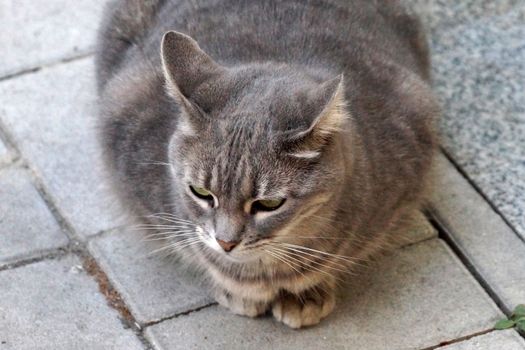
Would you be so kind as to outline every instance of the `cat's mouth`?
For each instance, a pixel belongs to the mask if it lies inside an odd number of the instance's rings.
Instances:
[[[226,250],[224,248],[216,239],[207,233],[202,231],[198,233],[203,242],[208,249],[214,255],[221,259],[225,259],[231,262],[240,263],[248,263],[254,261],[259,260],[262,254],[261,249],[260,251],[261,244],[246,244],[246,242],[242,241],[236,244],[232,249]]]

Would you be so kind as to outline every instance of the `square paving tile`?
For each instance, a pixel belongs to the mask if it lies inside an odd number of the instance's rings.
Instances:
[[[336,311],[318,326],[301,330],[293,330],[269,318],[251,319],[234,315],[220,307],[214,306],[160,323],[147,328],[146,335],[158,349],[259,349],[263,348],[282,349],[358,349],[377,350],[420,349],[488,329],[502,316],[497,307],[448,248],[438,238],[406,247],[389,256],[375,269],[371,270],[347,289]]]
[[[34,187],[26,171],[20,169],[9,168],[0,170],[0,266],[28,256],[33,256],[67,244],[68,240],[38,192]]]
[[[80,262],[76,257],[67,257],[60,260],[50,260],[0,272],[0,348],[12,350],[61,349],[66,350],[79,349],[142,349],[141,343],[132,331],[124,329],[115,310],[109,307],[94,281],[82,271],[78,269]]]
[[[0,140],[0,167],[1,167],[11,161],[11,154],[4,143],[3,143],[1,139]]]
[[[508,310],[512,310],[516,305],[525,302],[525,244],[516,233],[511,230],[503,220],[476,191],[442,154],[436,161],[434,190],[430,199],[432,211],[441,225],[448,231],[455,243],[485,281],[498,296]]]
[[[113,284],[129,306],[133,315],[139,322],[144,323],[155,321],[206,305],[214,301],[207,296],[206,290],[202,288],[192,276],[184,271],[180,264],[152,253],[157,247],[144,241],[144,235],[136,231],[118,230],[93,239],[89,245],[90,251],[105,271]]]
[[[2,26],[0,33],[0,42],[2,46],[2,53],[0,57],[0,77],[61,59],[85,53],[93,50],[96,33],[105,0],[77,0],[73,2],[62,0],[35,1],[31,0],[1,0],[0,5],[0,22]]]
[[[117,219],[121,213],[104,177],[103,168],[96,130],[97,110],[92,57],[44,69],[34,74],[27,74],[18,78],[0,82],[0,96],[4,97],[6,102],[0,105],[0,118],[8,129],[21,152],[38,174],[63,215],[80,234],[85,237],[115,226],[121,223]]]

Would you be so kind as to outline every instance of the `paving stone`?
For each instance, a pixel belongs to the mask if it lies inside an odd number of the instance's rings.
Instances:
[[[0,272],[0,348],[17,350],[54,349],[131,349],[142,349],[140,342],[132,332],[124,329],[115,310],[109,307],[103,295],[99,293],[97,284],[79,268],[81,262],[75,257],[67,257],[60,260],[50,260]]]
[[[387,258],[376,268],[352,283],[345,292],[343,299],[332,314],[318,326],[298,331],[290,329],[270,318],[251,319],[237,316],[218,306],[213,306],[148,327],[145,335],[159,349],[259,349],[263,348],[282,349],[364,349],[371,350],[420,349],[438,344],[443,341],[454,339],[490,328],[496,320],[502,317],[500,311],[450,250],[438,238],[403,248]]]
[[[121,224],[117,219],[121,213],[104,178],[103,168],[95,126],[97,118],[96,98],[92,58],[88,58],[66,64],[62,64],[0,83],[0,96],[4,97],[6,102],[0,105],[0,117],[12,135],[24,158],[28,160],[40,177],[64,216],[80,234],[84,237]]]
[[[479,22],[464,30],[450,33],[444,31],[443,36],[447,38],[442,44],[441,53],[434,57],[434,70],[435,90],[442,102],[444,112],[441,122],[444,148],[520,234],[525,238],[525,98],[524,92],[525,87],[525,3],[515,12],[488,22]]]
[[[0,4],[0,22],[2,26],[0,33],[0,41],[2,45],[2,55],[0,55],[0,77],[69,57],[85,53],[93,50],[96,32],[105,0],[80,0],[72,2],[65,0],[34,1],[30,0],[2,0]]]
[[[453,166],[442,154],[437,160],[435,170],[435,181],[431,199],[432,212],[436,215],[437,220],[451,235],[454,242],[478,272],[494,291],[508,309],[512,310],[516,305],[524,302],[525,294],[525,243],[506,224],[502,219],[481,196]]]
[[[0,138],[0,167],[10,162],[11,160],[11,154]]]
[[[154,253],[158,247],[150,242],[145,242],[142,232],[121,230],[112,232],[96,238],[89,245],[90,251],[105,271],[113,284],[123,297],[137,321],[144,323],[155,321],[206,305],[214,301],[207,296],[205,289],[188,273],[177,263]]]
[[[499,331],[493,332],[470,339],[469,340],[443,347],[442,350],[525,350],[525,343],[524,339],[520,337],[516,331],[512,330],[508,330],[506,331]]]
[[[67,244],[68,240],[64,234],[43,200],[32,184],[28,175],[24,170],[8,168],[0,171],[0,266],[28,256],[35,255]]]

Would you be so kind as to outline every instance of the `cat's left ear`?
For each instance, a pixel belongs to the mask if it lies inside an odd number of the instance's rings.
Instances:
[[[290,139],[292,145],[290,155],[297,158],[316,158],[321,154],[322,148],[332,141],[343,129],[349,117],[346,107],[344,83],[344,78],[342,74],[334,78],[321,84],[316,90],[311,93],[310,102],[313,106],[312,110],[321,111],[314,114],[307,128],[294,134]]]

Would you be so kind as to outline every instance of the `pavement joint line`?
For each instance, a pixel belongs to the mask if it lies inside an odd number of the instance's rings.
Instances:
[[[37,172],[29,165],[27,161],[23,161],[23,167],[30,173],[32,180],[34,186],[41,197],[47,206],[49,210],[59,225],[62,230],[69,239],[73,242],[81,242],[82,240],[80,236],[76,233],[73,227],[65,217],[61,214],[59,209],[54,200],[52,195],[48,192],[45,186],[39,176]]]
[[[7,264],[0,267],[0,272],[19,268],[36,263],[49,260],[61,259],[69,255],[76,255],[82,260],[82,268],[92,277],[99,287],[99,291],[103,296],[109,306],[117,311],[120,315],[119,319],[124,329],[130,329],[135,334],[146,350],[154,349],[153,345],[147,340],[143,333],[144,327],[139,324],[132,315],[120,294],[114,287],[109,280],[106,274],[98,264],[95,258],[90,255],[84,242],[76,241],[71,241],[69,244],[63,247],[53,249],[48,252]],[[88,262],[90,267],[87,267]]]
[[[96,234],[89,235],[89,237],[85,238],[86,242],[90,242],[98,238],[104,237],[120,230],[133,229],[133,226],[127,225],[128,224],[123,224],[121,225],[113,226],[106,229],[101,230],[95,233]]]
[[[2,141],[6,146],[9,152],[13,153],[16,158],[20,158],[20,153],[12,136],[9,132],[7,127],[3,122],[0,115],[0,141]]]
[[[81,237],[76,233],[72,226],[60,212],[58,208],[55,204],[51,194],[48,192],[38,174],[30,165],[23,156],[14,139],[10,134],[7,127],[0,118],[0,137],[6,139],[8,146],[14,151],[17,156],[17,160],[16,164],[22,168],[28,171],[33,185],[50,211],[52,215],[57,222],[64,234],[72,241],[81,241]],[[15,165],[15,162],[11,162],[11,165]]]
[[[0,119],[0,135],[7,140],[8,145],[20,156],[17,165],[25,169],[30,173],[31,181],[33,185],[43,200],[60,227],[69,240],[69,244],[64,247],[57,248],[43,254],[13,262],[0,267],[0,272],[6,270],[20,267],[46,260],[61,258],[69,254],[73,254],[79,257],[83,263],[90,260],[96,268],[97,276],[91,275],[95,281],[99,286],[99,290],[106,300],[107,304],[118,312],[123,317],[121,310],[115,307],[103,290],[111,290],[115,298],[121,301],[123,307],[129,314],[129,318],[120,317],[123,327],[131,329],[143,346],[147,349],[154,349],[153,345],[147,340],[143,333],[143,329],[131,314],[128,307],[123,300],[119,293],[109,280],[106,274],[100,267],[93,256],[88,252],[87,245],[75,231],[72,226],[60,212],[54,201],[52,196],[49,194],[37,173],[23,157],[15,142],[9,133],[7,128]],[[101,286],[100,279],[104,279],[107,282],[105,286]],[[105,233],[102,230],[99,235]]]
[[[104,297],[108,305],[119,313],[120,317],[119,318],[124,328],[132,330],[142,344],[147,350],[154,349],[154,346],[148,341],[143,332],[144,328],[133,316],[128,306],[118,291],[113,285],[105,272],[99,265],[95,258],[90,254],[85,244],[81,242],[81,249],[79,250],[77,255],[82,259],[82,265],[84,269],[95,281],[99,287],[99,291]]]
[[[487,281],[483,277],[475,266],[461,250],[454,237],[444,225],[435,211],[431,210],[429,213],[430,219],[430,223],[435,227],[438,232],[438,237],[444,241],[451,249],[483,289],[505,315],[509,316],[513,312],[507,308],[500,298]]]
[[[483,191],[468,175],[455,160],[451,154],[450,154],[441,146],[441,150],[444,155],[461,175],[472,187],[485,201],[498,216],[500,216],[503,221],[514,233],[525,245],[525,238],[519,234],[517,229],[513,226],[496,206],[492,202],[485,194]]]
[[[142,328],[132,315],[120,294],[116,288],[112,284],[109,280],[104,270],[99,266],[97,261],[89,252],[87,248],[87,243],[82,240],[76,233],[73,228],[65,218],[61,215],[52,198],[47,192],[44,186],[39,180],[35,173],[33,173],[36,182],[35,186],[55,218],[70,240],[70,251],[81,259],[84,265],[86,262],[90,262],[97,275],[89,273],[99,286],[99,291],[104,297],[108,305],[115,310],[121,315],[120,320],[124,328],[128,328],[132,330],[146,349],[153,349],[153,347],[145,337],[142,332]],[[107,298],[109,295],[105,291],[111,292],[112,299]],[[118,300],[118,308],[115,304],[115,300]],[[100,283],[105,281],[105,284]]]
[[[430,241],[437,238],[436,236],[431,236],[415,242],[411,242],[395,248],[387,250],[387,253],[390,253],[400,249],[404,249],[424,242]],[[430,223],[430,220],[426,214],[425,215],[425,219],[429,221]]]
[[[496,331],[494,328],[490,328],[485,330],[474,333],[455,339],[448,341],[444,341],[438,344],[439,345],[431,346],[420,350],[432,350],[437,349],[454,344],[458,343],[483,335]]]
[[[216,302],[212,302],[205,305],[197,307],[192,309],[177,313],[176,314],[164,317],[157,320],[151,321],[144,323],[143,323],[141,327],[145,329],[146,328],[161,323],[165,321],[171,320],[179,317],[188,315],[192,313],[201,311],[202,310],[219,304]]]
[[[43,261],[59,259],[73,253],[72,243],[69,243],[68,245],[61,247],[48,250],[44,252],[41,252],[25,258],[19,259],[16,261],[10,262],[4,265],[0,265],[0,272],[7,270],[10,270],[22,267]]]
[[[45,188],[43,182],[40,178],[37,173],[24,158],[14,139],[9,132],[7,127],[0,118],[0,138],[5,139],[8,147],[15,152],[17,160],[16,164],[28,171],[33,185],[43,200],[62,230],[70,240],[80,240],[79,237],[75,232],[72,226],[59,211],[52,198],[52,197]],[[11,162],[11,165],[15,165],[15,162]]]
[[[20,155],[16,154],[14,156],[10,158],[7,162],[1,163],[0,164],[0,171],[4,170],[5,169],[19,167],[23,167],[23,160],[18,156]]]
[[[95,51],[92,49],[72,55],[60,58],[49,62],[41,63],[31,67],[21,69],[12,73],[9,73],[3,76],[0,76],[0,82],[1,82],[17,78],[18,77],[38,72],[43,69],[44,69],[67,63],[89,57],[94,55]]]

